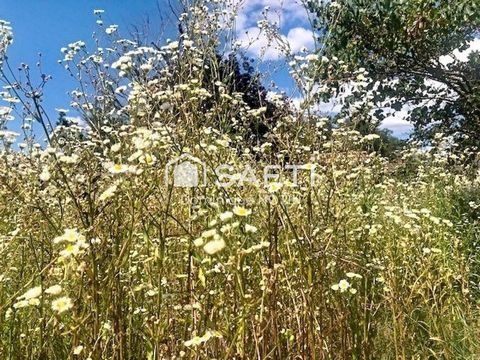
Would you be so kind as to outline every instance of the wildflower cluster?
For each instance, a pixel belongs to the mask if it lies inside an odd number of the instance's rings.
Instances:
[[[185,30],[178,38],[150,48],[120,36],[120,27],[104,24],[103,10],[94,10],[98,25],[110,43],[88,51],[85,42],[75,42],[62,49],[62,64],[80,83],[72,93],[71,109],[82,119],[50,129],[43,113],[24,113],[45,125],[46,147],[27,135],[22,149],[14,150],[7,130],[0,130],[0,301],[0,354],[17,354],[22,358],[148,359],[183,358],[249,359],[254,358],[426,358],[435,355],[447,358],[475,358],[478,354],[477,303],[480,295],[478,246],[480,198],[478,169],[464,158],[439,142],[428,149],[413,143],[389,160],[377,150],[378,135],[360,130],[357,124],[376,122],[366,98],[332,120],[313,111],[324,90],[315,86],[312,71],[357,71],[358,82],[370,82],[366,70],[343,69],[340,61],[309,54],[292,59],[291,68],[306,98],[298,109],[283,97],[274,95],[275,111],[264,104],[249,105],[223,73],[216,52],[225,29],[225,2],[201,1],[180,16]],[[197,186],[179,186],[174,182],[185,155],[203,170],[196,172]],[[0,108],[0,124],[21,106],[11,88],[1,96],[9,105]],[[275,172],[266,183],[258,181],[268,166]],[[232,186],[221,186],[228,174]],[[258,134],[259,124],[266,124],[264,133]]]

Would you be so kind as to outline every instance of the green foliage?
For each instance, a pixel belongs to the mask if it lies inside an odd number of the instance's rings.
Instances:
[[[231,97],[239,93],[247,109],[252,110],[257,110],[262,109],[263,116],[250,119],[246,124],[240,113],[235,115],[235,120],[243,125],[247,132],[244,136],[250,143],[255,145],[266,141],[265,137],[270,133],[280,117],[285,115],[289,111],[287,106],[279,106],[273,102],[267,99],[267,90],[263,84],[261,75],[253,66],[254,60],[237,54],[233,53],[226,57],[217,53],[213,59],[207,62],[211,71],[207,71],[201,85],[210,92],[214,96],[205,102],[205,111],[211,110],[215,103],[219,102],[222,95],[227,94]],[[219,92],[218,87],[214,83],[220,81],[225,87],[224,92]],[[235,128],[225,129],[232,134],[236,133]],[[288,100],[285,96],[283,100]]]
[[[75,107],[89,127],[74,126],[61,110],[57,128],[50,133],[40,94],[29,81],[26,87],[7,87],[1,96],[13,105],[0,113],[7,120],[11,113],[27,114],[41,124],[49,141],[45,148],[26,135],[27,146],[16,152],[6,145],[0,152],[0,359],[93,359],[340,359],[478,359],[480,354],[478,305],[480,177],[477,169],[445,146],[445,139],[437,136],[430,149],[405,144],[370,121],[371,101],[358,102],[355,92],[350,107],[333,119],[321,118],[310,108],[311,66],[326,62],[312,54],[300,58],[294,71],[306,97],[307,108],[296,109],[280,96],[270,106],[256,72],[236,59],[219,57],[216,40],[224,18],[223,2],[198,1],[184,17],[196,16],[186,24],[191,33],[161,47],[143,47],[127,39],[113,39],[104,46],[99,40],[90,54],[82,41],[68,46],[63,64],[78,81],[78,90],[72,92]],[[268,141],[252,146],[260,137],[251,124],[268,124]],[[178,184],[178,177],[200,180],[198,184]],[[223,184],[227,164],[231,182]],[[354,73],[361,80],[365,71]]]
[[[320,75],[319,80],[339,80],[343,82],[354,79],[353,70],[364,67],[373,81],[366,90],[372,90],[376,81],[380,81],[381,85],[374,91],[376,104],[391,98],[390,105],[398,110],[405,102],[415,107],[410,118],[415,125],[419,135],[425,139],[436,131],[451,133],[457,132],[463,136],[464,145],[478,144],[480,129],[480,100],[479,96],[480,82],[479,74],[480,58],[478,53],[472,53],[468,62],[455,62],[446,67],[439,62],[440,56],[451,54],[455,49],[464,50],[468,48],[468,42],[477,37],[480,26],[480,3],[476,1],[417,0],[413,1],[397,0],[340,0],[334,1],[309,2],[309,7],[317,16],[315,24],[324,46],[320,52],[328,57],[336,57],[346,63],[346,71],[334,79]]]
[[[398,138],[394,136],[391,130],[387,129],[379,129],[376,133],[380,136],[380,140],[374,142],[374,148],[383,156],[388,158],[392,158],[398,155],[400,151],[406,147],[406,141]]]

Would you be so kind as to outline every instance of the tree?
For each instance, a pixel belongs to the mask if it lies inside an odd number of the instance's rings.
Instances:
[[[203,80],[203,86],[211,92],[214,96],[205,103],[206,110],[212,107],[214,102],[219,102],[221,94],[215,90],[215,82],[218,81],[225,85],[227,95],[232,95],[236,93],[241,95],[242,100],[249,109],[256,110],[262,109],[262,116],[249,118],[246,126],[248,130],[247,136],[254,145],[265,141],[263,137],[270,132],[277,122],[280,117],[285,115],[288,110],[288,106],[279,106],[267,98],[268,92],[262,83],[261,74],[252,67],[254,60],[240,55],[232,54],[226,57],[220,54],[216,54],[214,63],[218,64],[218,69],[215,74],[207,73],[207,75]],[[242,122],[242,116],[236,113],[235,117],[237,122]],[[288,100],[285,96],[284,100]]]
[[[415,126],[416,134],[426,140],[438,131],[455,135],[465,145],[478,144],[480,137],[480,54],[472,51],[467,62],[459,61],[452,56],[454,50],[466,50],[480,29],[480,2],[468,0],[447,1],[443,0],[338,0],[334,1],[310,1],[308,7],[316,15],[315,26],[323,44],[321,55],[330,59],[334,58],[343,64],[343,71],[332,77],[331,72],[321,72],[316,81],[327,81],[335,87],[353,80],[357,76],[356,69],[364,68],[372,80],[365,90],[373,93],[375,104],[384,106],[386,100],[396,110],[407,104],[411,110],[409,118]],[[443,56],[450,56],[451,63],[447,65],[439,59]],[[382,117],[381,112],[377,112],[378,117]]]

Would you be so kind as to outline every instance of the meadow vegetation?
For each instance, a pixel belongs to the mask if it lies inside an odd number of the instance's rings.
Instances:
[[[343,65],[310,52],[291,57],[291,72],[303,94],[305,105],[297,108],[284,95],[259,96],[258,106],[252,107],[233,84],[234,78],[218,53],[234,20],[226,3],[201,0],[180,17],[184,30],[178,39],[157,47],[146,47],[120,37],[116,27],[107,27],[109,44],[76,42],[63,49],[65,67],[79,83],[72,93],[72,106],[81,116],[81,122],[70,121],[63,112],[61,125],[54,127],[41,103],[41,90],[49,79],[36,86],[26,64],[21,69],[25,83],[17,83],[4,60],[1,74],[5,84],[1,97],[9,105],[0,107],[0,353],[2,359],[476,359],[480,356],[479,332],[480,268],[479,243],[480,179],[474,149],[457,150],[448,137],[438,133],[427,147],[412,141],[401,150],[383,157],[380,135],[358,130],[359,124],[375,121],[369,97],[335,118],[326,118],[315,112],[314,72],[332,70]],[[186,153],[205,163],[207,181],[199,187],[176,187],[167,163]],[[3,57],[12,37],[8,23],[0,23]],[[365,70],[352,69],[360,92],[370,81]],[[23,137],[17,138],[5,125],[12,119],[22,121]],[[274,165],[275,175],[264,181],[264,167]],[[46,145],[32,129],[39,126],[45,130]],[[229,173],[232,186],[219,186]],[[231,165],[229,171],[214,171],[221,164]],[[302,164],[296,173],[288,164]],[[230,51],[240,52],[232,40]]]

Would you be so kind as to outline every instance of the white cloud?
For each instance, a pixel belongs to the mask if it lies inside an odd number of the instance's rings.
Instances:
[[[302,48],[313,49],[314,45],[314,35],[312,31],[301,27],[296,27],[291,29],[290,29],[286,38],[290,46],[292,52],[299,52]]]
[[[459,51],[458,49],[455,49],[452,54],[453,55],[446,55],[440,56],[439,61],[443,65],[447,66],[457,60],[461,62],[465,62],[468,61],[468,58],[471,53],[475,51],[480,51],[480,38],[476,38],[469,43],[469,48],[463,51]]]
[[[304,6],[300,1],[294,0],[233,0],[234,7],[238,8],[236,24],[238,32],[242,32],[242,30],[256,25],[256,23],[264,18],[262,12],[268,7],[267,19],[281,27],[287,26],[304,22],[307,20],[307,12]]]
[[[400,137],[406,136],[410,134],[413,129],[413,125],[406,120],[402,118],[401,114],[396,114],[396,116],[392,116],[384,120],[380,126],[380,128],[385,128],[391,130],[395,136]]]
[[[301,50],[302,48],[313,49],[314,45],[314,36],[313,32],[305,27],[308,19],[306,10],[300,1],[292,0],[233,0],[234,6],[237,6],[236,29],[238,39],[249,55],[257,57],[261,57],[265,60],[277,60],[285,57],[285,44],[289,47],[291,52],[295,53]],[[258,27],[258,21],[265,19],[276,28],[280,30],[279,39],[273,39]]]
[[[385,128],[391,130],[395,136],[400,137],[405,137],[410,134],[413,129],[413,125],[407,120],[410,107],[407,105],[400,110],[396,111],[392,109],[384,109],[384,113],[388,114],[382,122],[379,128]]]
[[[287,35],[281,35],[279,39],[272,38],[264,31],[257,27],[252,27],[247,29],[242,33],[238,35],[238,39],[241,43],[243,48],[252,56],[258,57],[264,60],[278,60],[285,56],[285,54],[288,50],[294,53],[298,52],[304,48],[311,50],[314,46],[313,31],[300,27],[296,27],[289,30]],[[284,44],[288,45],[289,49],[285,48]]]
[[[247,29],[241,34],[239,34],[238,39],[241,43],[242,48],[244,48],[249,55],[261,58],[265,60],[278,60],[281,56],[281,51],[278,43],[274,40],[269,38],[266,33],[261,31],[258,27],[252,27]]]

